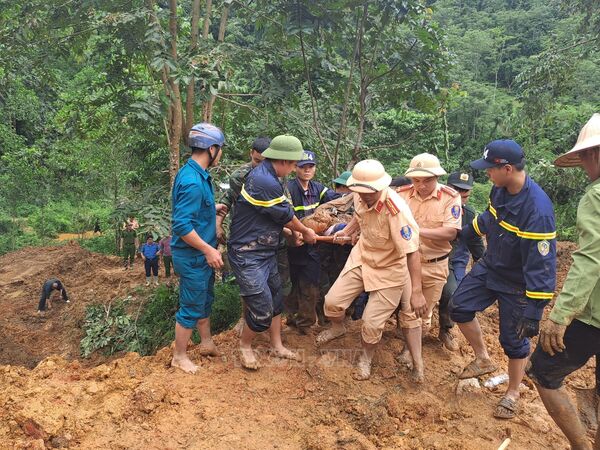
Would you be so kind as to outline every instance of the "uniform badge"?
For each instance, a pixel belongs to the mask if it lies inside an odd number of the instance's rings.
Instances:
[[[401,236],[407,241],[411,239],[412,235],[412,230],[409,225],[407,225],[401,228]]]
[[[461,211],[461,207],[457,205],[454,205],[451,210],[452,216],[456,219],[458,219],[460,216]]]
[[[550,249],[550,245],[548,241],[544,240],[539,242],[538,243],[537,245],[539,253],[543,256],[545,256],[549,254]]]
[[[463,181],[468,182],[469,178],[469,175],[465,173],[461,173],[460,176],[460,180]]]

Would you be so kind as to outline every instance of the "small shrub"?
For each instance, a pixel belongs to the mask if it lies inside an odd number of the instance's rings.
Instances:
[[[87,239],[83,239],[79,240],[79,244],[83,247],[93,252],[105,254],[110,255],[116,255],[116,247],[114,235],[109,232],[103,235]]]

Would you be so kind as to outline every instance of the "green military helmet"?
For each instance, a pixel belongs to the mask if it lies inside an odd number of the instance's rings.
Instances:
[[[278,160],[298,161],[302,159],[303,153],[303,148],[299,139],[290,135],[279,135],[274,138],[267,149],[262,152],[262,155],[266,158]]]

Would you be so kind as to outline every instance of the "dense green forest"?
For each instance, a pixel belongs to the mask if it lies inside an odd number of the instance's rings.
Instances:
[[[109,231],[127,212],[135,212],[145,226],[161,234],[169,224],[169,184],[186,154],[185,136],[193,123],[208,119],[224,129],[227,141],[223,162],[212,172],[217,182],[225,181],[233,169],[246,160],[250,143],[257,135],[295,134],[321,158],[318,177],[323,181],[368,156],[380,159],[392,175],[402,174],[412,156],[425,151],[437,154],[448,171],[466,167],[490,139],[513,138],[525,147],[531,173],[555,201],[561,238],[572,238],[576,202],[586,183],[579,172],[553,169],[551,161],[574,143],[579,129],[600,106],[598,83],[600,23],[600,0],[478,0],[400,1],[328,0],[323,2],[276,0],[127,0],[19,0],[0,4],[0,252],[46,242],[60,232],[79,232],[91,228],[96,219]],[[485,174],[477,173],[476,205],[483,208],[487,188]],[[106,252],[114,248],[114,237],[109,233],[87,244]]]

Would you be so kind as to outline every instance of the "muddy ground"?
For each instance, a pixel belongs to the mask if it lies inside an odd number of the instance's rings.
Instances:
[[[303,363],[284,362],[268,357],[268,339],[261,336],[258,341],[263,367],[253,374],[240,368],[236,354],[237,338],[231,330],[216,337],[222,356],[202,359],[194,347],[191,357],[202,364],[197,375],[184,374],[169,367],[170,349],[163,349],[155,356],[142,358],[133,353],[91,368],[76,359],[84,305],[97,299],[107,301],[144,281],[140,273],[123,272],[117,259],[92,254],[73,245],[67,249],[28,249],[0,258],[0,300],[3,311],[0,357],[4,366],[0,366],[0,448],[165,449],[337,449],[497,449],[505,438],[511,437],[510,449],[565,449],[569,447],[546,412],[530,382],[525,380],[519,418],[505,422],[492,418],[493,407],[501,397],[503,386],[494,392],[484,388],[461,395],[456,395],[457,375],[473,354],[462,337],[460,353],[447,352],[435,339],[436,329],[425,339],[426,385],[414,386],[395,358],[402,345],[391,322],[376,356],[373,378],[359,383],[351,378],[351,365],[360,348],[360,323],[354,322],[348,335],[317,350],[312,336],[299,336],[289,328],[283,333],[287,345],[302,352]],[[43,279],[52,272],[62,279],[78,300],[68,306],[56,301],[56,309],[41,323],[33,315]],[[497,312],[493,307],[480,318],[491,354],[504,370],[507,363],[498,342]],[[568,388],[575,396],[594,386],[591,365],[568,379]],[[561,284],[569,265],[573,244],[560,244],[559,260]],[[31,370],[27,368],[50,354],[61,355],[48,357]]]

